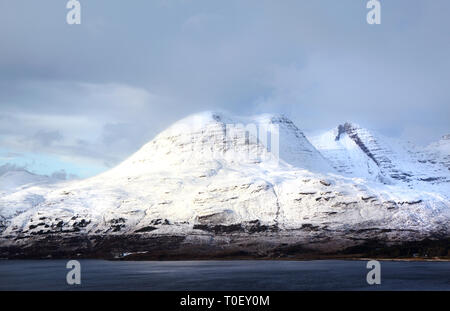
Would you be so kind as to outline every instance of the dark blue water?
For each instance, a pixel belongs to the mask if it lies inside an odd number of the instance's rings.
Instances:
[[[367,270],[365,261],[342,261],[338,260],[316,261],[188,261],[166,262],[125,262],[94,260],[81,260],[81,285],[69,286],[66,282],[66,274],[70,270],[66,268],[67,260],[39,260],[15,261],[0,260],[0,290],[246,290],[409,290],[450,290],[450,262],[403,262],[381,261],[381,285],[368,285],[366,281]]]

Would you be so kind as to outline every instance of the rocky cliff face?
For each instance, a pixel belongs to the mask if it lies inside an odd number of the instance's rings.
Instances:
[[[340,125],[335,129],[310,138],[315,146],[332,164],[338,171],[348,176],[377,180],[386,184],[402,184],[415,189],[437,191],[443,193],[448,193],[450,180],[450,175],[446,167],[445,160],[450,153],[441,146],[446,146],[442,141],[427,148],[420,148],[410,143],[400,141],[371,132],[355,124],[345,123],[344,125]]]
[[[432,191],[408,187],[403,184],[387,186],[380,182],[347,176],[336,172],[354,173],[352,169],[369,163],[374,171],[405,182],[403,172],[395,166],[396,161],[384,159],[386,149],[367,137],[366,133],[349,126],[338,129],[333,138],[336,143],[345,140],[345,146],[351,145],[365,162],[340,167],[327,153],[321,154],[295,125],[285,117],[266,115],[249,118],[234,118],[224,114],[208,112],[192,116],[178,122],[162,133],[117,167],[105,173],[87,180],[70,182],[58,186],[19,190],[11,197],[1,198],[0,257],[39,257],[48,255],[66,257],[75,255],[108,257],[121,253],[147,254],[150,258],[190,258],[200,254],[206,258],[227,256],[276,257],[307,253],[337,253],[370,241],[388,244],[432,238],[444,239],[449,236],[449,195],[439,187]],[[279,132],[279,136],[263,137],[259,129],[274,126]],[[353,155],[342,152],[337,158],[344,165]],[[35,192],[38,197],[30,206],[22,200]],[[278,152],[275,144],[278,140],[279,146]]]

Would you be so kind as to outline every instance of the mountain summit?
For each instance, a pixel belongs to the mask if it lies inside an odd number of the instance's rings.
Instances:
[[[318,151],[311,144],[302,132],[286,116],[265,114],[246,118],[233,116],[220,112],[209,112],[209,111],[189,116],[177,122],[158,135],[113,171],[117,173],[129,174],[134,171],[140,174],[144,171],[166,166],[175,167],[196,166],[206,163],[214,162],[221,165],[239,165],[252,163],[257,164],[266,161],[277,161],[277,164],[294,166],[298,168],[319,172],[328,172],[333,169]]]
[[[347,176],[356,177],[377,181],[387,184],[403,184],[411,188],[449,193],[450,174],[445,168],[445,152],[448,156],[450,151],[444,152],[445,140],[431,146],[427,149],[421,149],[411,143],[389,138],[351,123],[346,123],[316,136],[309,137],[314,145],[330,162],[339,172]],[[434,154],[429,150],[434,150]]]

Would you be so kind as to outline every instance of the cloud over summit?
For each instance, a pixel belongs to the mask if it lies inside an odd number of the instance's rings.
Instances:
[[[17,0],[0,3],[0,149],[0,158],[6,153],[37,153],[49,158],[41,165],[76,173],[83,166],[94,172],[100,171],[119,162],[171,123],[191,113],[204,110],[226,110],[236,114],[249,114],[267,112],[285,113],[301,127],[308,130],[333,127],[348,120],[421,143],[433,141],[449,131],[450,102],[450,47],[447,40],[450,22],[446,15],[450,10],[450,3],[444,0],[413,2],[402,0],[382,3],[382,25],[367,25],[365,3],[351,0],[337,1],[224,1],[220,2],[171,0],[167,1],[82,1],[82,25],[65,25],[66,4],[56,0],[32,2]]]

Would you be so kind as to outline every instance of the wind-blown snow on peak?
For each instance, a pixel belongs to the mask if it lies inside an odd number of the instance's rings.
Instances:
[[[236,166],[254,164],[269,165],[290,165],[311,171],[330,172],[334,170],[323,157],[312,145],[301,131],[286,116],[265,114],[248,117],[239,117],[220,112],[207,111],[189,116],[175,123],[157,136],[113,171],[114,173],[125,172],[129,174],[133,172],[141,174],[146,171],[177,166],[181,168],[206,164],[216,167],[226,165]]]
[[[345,124],[341,124],[334,130],[337,131],[337,134],[335,138],[336,141],[340,140],[341,136],[341,135],[345,134],[349,135],[348,134],[357,130],[362,130],[362,127],[355,123],[347,122],[343,123]]]

